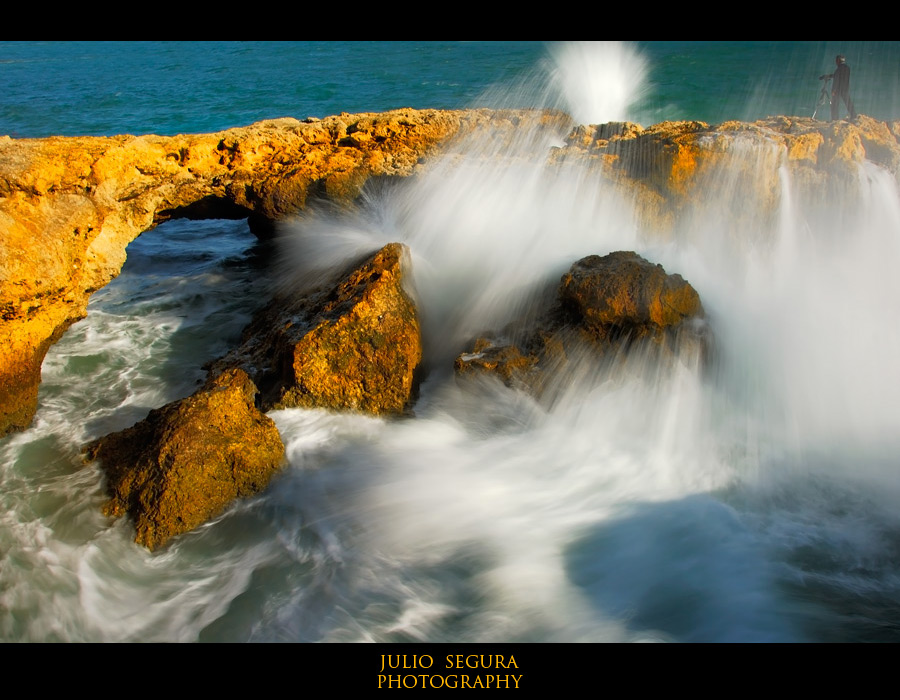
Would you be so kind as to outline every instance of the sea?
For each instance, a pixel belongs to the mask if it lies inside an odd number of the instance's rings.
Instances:
[[[547,168],[550,143],[531,143],[521,152],[435,163],[401,187],[368,189],[355,212],[316,207],[279,228],[276,267],[243,220],[170,221],[133,240],[120,276],[92,296],[86,318],[74,324],[46,355],[35,422],[27,430],[0,438],[0,642],[255,642],[472,644],[683,642],[718,643],[899,642],[900,632],[900,199],[897,173],[866,161],[848,197],[799,198],[777,148],[748,149],[734,166],[778,181],[775,216],[753,216],[745,175],[723,178],[671,235],[661,236],[634,213],[634,203],[581,167]],[[277,117],[303,118],[403,108],[548,107],[566,110],[578,123],[753,120],[775,115],[830,117],[820,91],[838,53],[846,55],[856,111],[883,121],[900,120],[900,42],[705,41],[501,42],[28,42],[0,42],[0,136],[208,133]],[[106,495],[101,469],[82,459],[84,443],[142,419],[150,410],[192,393],[205,376],[203,365],[236,345],[243,327],[279,284],[296,282],[312,270],[391,241],[409,245],[429,368],[410,416],[383,418],[304,409],[271,411],[287,449],[288,463],[263,492],[153,553],[134,543],[131,523],[101,514]],[[701,296],[716,349],[709,362],[687,351],[668,362],[649,355],[612,367],[589,362],[557,386],[550,402],[492,381],[462,381],[451,366],[474,336],[534,310],[541,294],[579,258],[630,249],[689,281]]]

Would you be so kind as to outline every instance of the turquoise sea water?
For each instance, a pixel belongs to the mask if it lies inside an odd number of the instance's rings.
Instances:
[[[491,101],[511,101],[518,106],[534,106],[532,91],[511,95],[506,88],[533,74],[547,57],[547,42],[0,42],[0,133],[19,138],[55,135],[169,134],[214,131],[281,116],[307,117],[411,107],[452,109],[485,104],[481,97],[491,88],[502,87]],[[844,53],[852,70],[853,96],[860,112],[883,119],[896,118],[899,105],[896,88],[900,74],[900,42],[667,42],[635,42],[649,62],[649,92],[634,108],[632,116],[645,125],[668,119],[696,119],[714,123],[730,119],[754,119],[776,114],[811,116],[821,87],[817,76],[832,71],[834,54]]]
[[[426,380],[412,420],[393,421],[298,410],[273,412],[291,463],[266,491],[153,555],[133,544],[128,522],[104,519],[101,471],[81,463],[80,446],[190,392],[204,376],[203,363],[227,351],[270,288],[245,221],[169,222],[132,242],[123,274],[93,297],[88,318],[72,327],[45,360],[39,410],[32,429],[0,440],[0,641],[299,641],[303,642],[734,641],[900,641],[900,367],[899,307],[900,205],[896,175],[868,163],[860,171],[859,201],[800,204],[783,172],[778,222],[741,218],[748,194],[719,188],[672,241],[658,241],[636,222],[631,206],[575,168],[550,179],[540,150],[517,169],[472,163],[461,172],[439,167],[401,192],[371,193],[364,212],[350,219],[318,214],[284,227],[278,277],[300,275],[323,255],[402,239],[412,250],[420,299],[438,360],[461,351],[460,337],[500,323],[527,294],[584,255],[630,249],[681,274],[698,289],[715,330],[720,358],[714,372],[702,372],[687,354],[673,367],[638,365],[624,378],[589,374],[549,408],[501,386],[461,386],[439,368]],[[900,119],[900,42],[678,42],[578,44],[531,42],[0,42],[0,133],[16,138],[85,134],[206,132],[284,116],[303,117],[404,107],[549,106],[566,109],[585,122],[754,119],[776,114],[810,116],[837,51],[847,55],[857,111],[884,120]],[[761,175],[780,165],[775,153],[748,151]]]

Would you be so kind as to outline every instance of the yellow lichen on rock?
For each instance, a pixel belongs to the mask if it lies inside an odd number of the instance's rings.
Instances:
[[[802,134],[787,141],[787,153],[789,161],[800,162],[804,161],[812,165],[816,165],[818,158],[818,150],[824,142],[824,138],[820,132]]]
[[[680,143],[675,145],[669,177],[668,187],[672,192],[683,194],[687,192],[696,174],[698,163],[698,148],[693,144]]]

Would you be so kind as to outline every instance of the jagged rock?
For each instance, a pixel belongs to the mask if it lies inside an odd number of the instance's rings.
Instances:
[[[744,221],[757,230],[768,227],[777,218],[782,186],[781,167],[785,166],[791,174],[795,197],[804,202],[840,201],[851,196],[859,181],[858,168],[865,159],[882,166],[896,178],[900,175],[900,145],[897,126],[860,115],[851,121],[823,122],[809,118],[777,116],[750,123],[731,121],[713,126],[698,121],[665,122],[646,128],[628,122],[575,127],[562,147],[551,153],[551,162],[565,163],[579,161],[597,165],[598,175],[636,201],[636,212],[641,223],[661,237],[667,236],[698,209],[714,205],[728,207],[734,226],[742,227]]]
[[[243,345],[211,365],[207,382],[197,393],[153,411],[135,426],[99,439],[85,447],[87,460],[99,459],[106,476],[110,500],[103,510],[114,517],[127,513],[135,523],[136,542],[153,549],[215,517],[234,499],[262,491],[284,460],[284,447],[274,423],[257,408],[257,381],[264,390],[259,403],[265,410],[294,406],[335,408],[379,414],[403,412],[414,395],[422,348],[416,307],[404,288],[404,269],[408,264],[408,249],[394,242],[344,272],[333,286],[275,299],[257,315],[245,331]]]
[[[897,122],[889,124],[859,114],[853,121],[822,122],[810,118],[777,116],[750,123],[731,121],[713,126],[698,121],[664,122],[646,128],[626,122],[576,127],[566,139],[566,146],[557,150],[553,158],[590,157],[602,159],[616,175],[642,182],[668,197],[688,194],[705,171],[715,167],[737,149],[758,145],[780,146],[791,169],[810,167],[836,173],[869,159],[895,174],[900,166],[900,151]]]
[[[252,230],[261,237],[273,233],[273,222],[304,207],[309,198],[353,199],[369,177],[403,177],[415,173],[427,158],[448,148],[453,138],[487,129],[508,139],[524,128],[568,129],[572,119],[558,112],[531,110],[472,110],[454,111],[402,109],[383,113],[343,114],[318,120],[276,119],[215,133],[171,136],[55,137],[40,139],[0,138],[0,435],[28,426],[36,408],[40,369],[46,351],[74,321],[84,317],[89,296],[116,276],[124,263],[126,246],[132,239],[171,218],[249,218]]]
[[[392,243],[345,271],[335,283],[311,293],[306,292],[277,298],[257,315],[245,331],[242,346],[211,365],[213,375],[228,367],[241,367],[254,378],[261,390],[261,405],[264,410],[289,407],[320,407],[376,414],[399,413],[405,410],[415,395],[418,367],[422,357],[421,333],[416,306],[405,289],[409,252],[403,244]]]
[[[130,515],[136,531],[135,541],[153,550],[164,544],[172,537],[189,531],[216,516],[234,499],[249,496],[261,491],[284,462],[285,450],[274,422],[254,407],[256,387],[243,370],[229,370],[218,375],[193,395],[152,411],[146,418],[130,428],[103,437],[85,446],[87,460],[97,459],[106,475],[109,500],[103,511],[112,516]]]
[[[454,362],[457,373],[489,373],[500,377],[506,384],[528,389],[540,395],[548,380],[548,376],[563,366],[569,356],[580,355],[586,346],[595,357],[607,356],[640,343],[666,344],[684,322],[704,317],[699,295],[679,274],[667,274],[661,265],[655,265],[633,252],[620,251],[603,256],[592,255],[577,261],[561,279],[556,302],[536,327],[517,332],[518,342],[513,344],[487,338],[476,339],[472,352],[462,353]]]
[[[655,335],[666,328],[703,314],[698,293],[679,274],[667,274],[660,264],[655,265],[633,252],[614,252],[602,257],[594,254],[577,261],[563,277],[559,290],[560,301],[569,314],[584,327],[602,339],[612,332],[645,335]]]
[[[462,353],[455,361],[455,368],[457,372],[464,373],[476,371],[497,374],[506,384],[529,383],[522,378],[534,375],[539,369],[539,356],[535,354],[524,354],[516,345],[495,345],[493,341],[486,338],[477,338],[471,352]]]

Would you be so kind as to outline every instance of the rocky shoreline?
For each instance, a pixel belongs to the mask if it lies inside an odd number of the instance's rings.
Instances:
[[[800,197],[855,186],[859,164],[871,160],[897,177],[900,172],[900,121],[889,124],[860,116],[852,122],[824,123],[805,118],[776,117],[753,123],[666,122],[646,128],[630,123],[574,126],[559,112],[399,110],[382,114],[341,115],[321,120],[272,120],[216,134],[29,139],[0,138],[0,334],[4,339],[0,369],[0,435],[27,428],[36,408],[41,364],[49,346],[85,313],[89,295],[118,275],[131,239],[170,218],[247,218],[257,237],[271,237],[276,222],[301,210],[315,198],[352,203],[369,179],[412,176],[463,137],[488,130],[508,140],[532,132],[563,135],[546,153],[549,166],[587,165],[598,178],[630,192],[642,221],[664,236],[684,217],[738,150],[752,147],[790,168]],[[235,498],[259,492],[283,463],[284,447],[266,411],[295,405],[403,416],[416,400],[423,341],[415,302],[408,292],[409,250],[395,242],[353,263],[322,287],[280,296],[260,311],[246,329],[241,346],[209,365],[208,380],[195,394],[155,410],[132,428],[100,438],[86,447],[87,459],[99,459],[107,476],[109,515],[129,514],[136,526],[136,541],[153,549],[215,516]],[[638,348],[665,353],[687,338],[703,355],[711,342],[700,298],[690,283],[627,250],[573,261],[540,322],[478,339],[455,360],[459,376],[488,374],[540,396],[548,373],[561,372],[568,356],[586,351],[605,358]],[[779,189],[776,167],[743,172],[741,165],[730,171],[755,205],[774,217]]]

